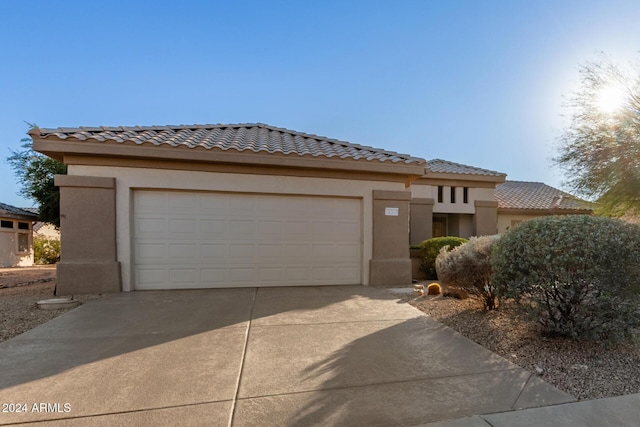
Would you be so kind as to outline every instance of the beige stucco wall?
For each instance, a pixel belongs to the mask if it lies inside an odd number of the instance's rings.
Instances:
[[[116,219],[117,259],[121,264],[123,292],[134,290],[132,263],[131,232],[133,226],[131,216],[134,189],[184,190],[265,193],[271,194],[308,195],[361,198],[363,213],[362,271],[363,285],[369,285],[369,266],[373,252],[372,234],[373,224],[373,190],[405,191],[405,183],[395,182],[304,177],[273,175],[260,175],[197,171],[152,169],[109,166],[69,165],[68,175],[116,177]]]
[[[407,286],[411,284],[411,261],[409,255],[409,213],[411,197],[410,191],[392,191],[374,190],[373,195],[373,258],[370,264],[370,283],[374,286]]]
[[[31,221],[23,220],[19,220],[8,218],[1,218],[2,220],[9,221],[13,221],[14,225],[14,229],[0,228],[0,267],[21,267],[32,266],[34,262],[32,230],[32,225]],[[27,234],[29,239],[29,252],[18,253],[18,233]],[[19,222],[29,223],[29,230],[21,230],[17,229],[17,223]]]
[[[418,183],[413,183],[411,187],[412,196],[415,198],[429,198],[434,200],[433,213],[451,213],[474,214],[475,210],[474,204],[476,200],[483,201],[494,201],[494,188],[481,188],[469,186],[468,203],[463,203],[463,189],[466,185],[455,185],[456,199],[456,203],[451,203],[451,195],[450,193],[451,185],[443,185],[443,203],[438,202],[438,185],[426,185]]]
[[[452,214],[448,216],[448,234],[454,236],[469,238],[475,234],[474,225],[474,219],[473,215],[467,214]]]
[[[541,216],[541,215],[530,214],[526,215],[520,214],[510,214],[498,213],[498,233],[501,234],[507,231],[511,226],[513,221],[524,221]]]

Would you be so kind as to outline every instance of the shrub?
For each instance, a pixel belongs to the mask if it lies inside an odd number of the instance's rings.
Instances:
[[[427,278],[433,279],[437,279],[437,275],[435,267],[435,261],[440,251],[443,247],[448,246],[450,250],[457,246],[467,242],[467,239],[456,237],[439,237],[426,240],[421,243],[421,252],[423,260],[422,259],[421,269],[427,276]]]
[[[494,310],[497,306],[497,300],[495,288],[491,281],[492,275],[491,256],[493,247],[499,236],[483,236],[481,237],[472,237],[468,242],[449,251],[443,248],[436,260],[436,270],[441,283],[446,287],[452,287],[460,289],[471,295],[482,299],[485,310]]]
[[[633,328],[640,325],[638,313],[640,289],[640,227],[607,218],[580,215],[576,216],[557,216],[536,218],[522,223],[506,232],[496,244],[493,253],[494,282],[500,295],[513,298],[542,325],[544,333],[584,338],[607,338],[616,339],[630,336]]]
[[[56,239],[48,239],[42,236],[34,236],[33,244],[34,250],[34,262],[37,264],[54,264],[60,261],[60,240]]]
[[[437,283],[431,283],[427,288],[427,295],[437,295],[441,294],[441,286]]]

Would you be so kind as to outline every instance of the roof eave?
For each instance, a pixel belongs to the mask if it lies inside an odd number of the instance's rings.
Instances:
[[[31,133],[33,141],[33,149],[63,163],[65,155],[83,155],[101,157],[151,159],[189,161],[195,161],[209,163],[242,164],[281,167],[322,169],[333,170],[345,170],[357,172],[373,172],[402,175],[416,178],[423,175],[425,160],[407,163],[403,162],[359,160],[308,156],[295,156],[291,155],[230,150],[225,151],[213,149],[180,147],[144,146],[116,143],[110,143],[63,140],[49,136],[43,139],[38,132]]]
[[[504,183],[506,179],[506,174],[496,175],[471,174],[453,173],[449,173],[435,172],[427,171],[427,173],[423,175],[423,178],[428,179],[458,180],[479,181],[491,182],[496,183]]]
[[[0,217],[2,218],[6,218],[19,220],[34,221],[39,221],[39,217],[35,215],[24,215],[11,213],[4,211],[0,213]]]
[[[506,208],[498,206],[497,214],[508,214],[531,215],[577,215],[584,214],[589,215],[593,214],[593,209],[545,209],[523,208]]]

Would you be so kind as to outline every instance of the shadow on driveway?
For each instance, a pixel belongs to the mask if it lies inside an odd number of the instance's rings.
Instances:
[[[426,316],[382,290],[357,286],[336,287],[215,289],[209,290],[132,292],[113,295],[87,304],[0,345],[0,402],[28,403],[27,413],[0,413],[0,423],[64,419],[64,425],[162,424],[245,425],[338,425],[342,424],[399,425],[564,401],[571,398]],[[34,403],[69,404],[70,411],[31,411]]]

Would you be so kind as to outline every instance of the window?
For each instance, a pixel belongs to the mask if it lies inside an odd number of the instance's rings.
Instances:
[[[465,203],[465,204],[469,203],[469,189],[468,187],[464,187],[463,190],[463,203]]]
[[[438,203],[442,203],[443,201],[443,186],[438,186],[438,196],[437,194],[438,199]]]
[[[19,233],[18,236],[18,252],[28,252],[29,250],[29,235],[24,233]]]
[[[29,223],[23,222],[19,222],[18,224],[18,228],[22,230],[29,230]]]
[[[453,187],[453,185],[450,189],[450,199],[451,203],[456,203],[456,187]]]
[[[13,228],[13,221],[3,220],[1,220],[0,223],[0,227],[3,228]]]

